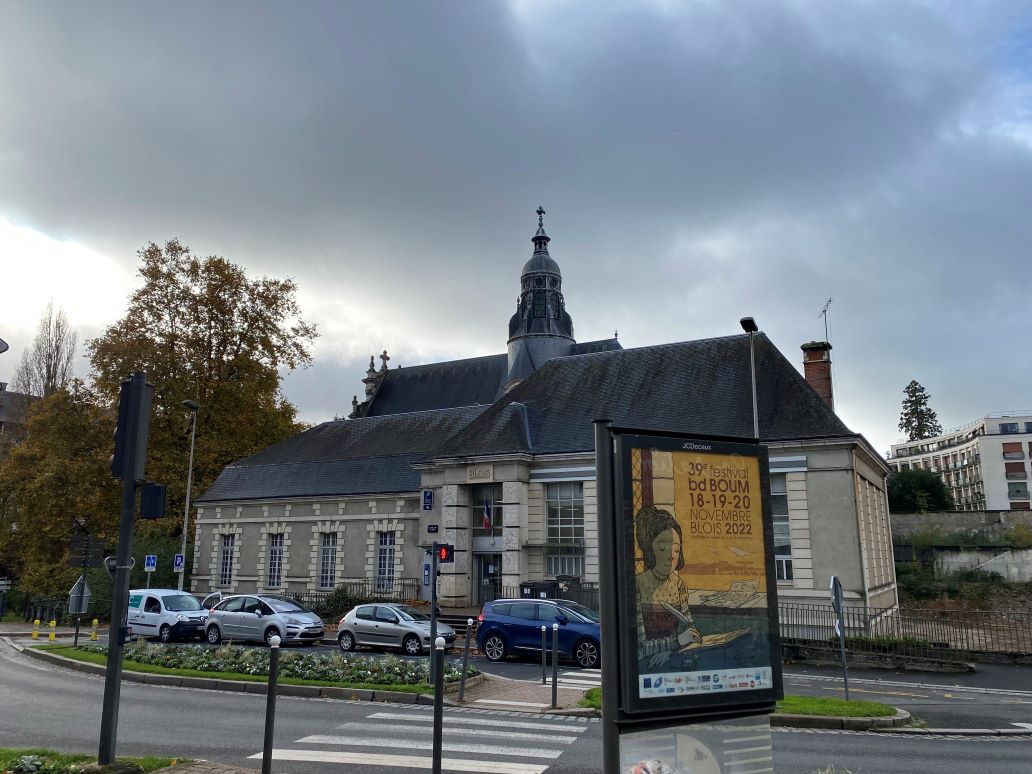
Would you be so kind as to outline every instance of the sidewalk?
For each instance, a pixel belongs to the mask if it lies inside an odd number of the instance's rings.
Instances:
[[[477,707],[475,708],[529,712],[543,712],[551,710],[552,692],[551,681],[543,686],[540,681],[530,682],[510,679],[485,673],[481,683],[466,690],[462,706]],[[579,710],[587,714],[588,710],[578,707],[578,703],[584,694],[584,690],[558,687],[557,692],[557,710]],[[452,700],[457,700],[457,695],[453,694],[447,697]]]
[[[0,623],[0,636],[15,637],[31,637],[33,626],[31,621],[27,623],[20,622],[6,622]],[[75,626],[56,626],[54,635],[59,638],[74,637]],[[88,639],[92,626],[92,616],[88,619],[84,617],[80,630],[80,640],[85,636]],[[50,629],[46,622],[40,621],[38,639],[45,641],[49,638]],[[106,632],[107,624],[100,624],[99,632]]]
[[[257,774],[258,770],[254,769],[245,769],[213,762],[194,762],[165,768],[155,771],[154,774]]]

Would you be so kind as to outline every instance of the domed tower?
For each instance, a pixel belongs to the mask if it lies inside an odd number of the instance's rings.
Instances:
[[[509,390],[551,358],[567,355],[574,343],[572,319],[566,311],[562,288],[562,277],[558,264],[549,256],[548,247],[550,240],[543,227],[544,208],[539,207],[537,213],[539,221],[537,231],[532,240],[534,247],[533,254],[523,267],[521,275],[521,290],[517,308],[509,323],[508,356],[509,369],[505,389]]]

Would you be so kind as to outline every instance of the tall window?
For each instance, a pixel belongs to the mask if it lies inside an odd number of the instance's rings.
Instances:
[[[388,592],[393,590],[394,584],[395,542],[395,532],[378,532],[377,576],[376,587],[378,592]]]
[[[773,525],[774,550],[777,580],[793,580],[793,573],[789,515],[786,478],[785,474],[772,474],[770,478]]]
[[[333,589],[336,584],[336,565],[337,533],[333,532],[322,533],[320,557],[320,578],[319,583],[321,589]]]
[[[223,534],[221,540],[221,547],[219,571],[219,583],[223,586],[228,586],[232,585],[233,575],[233,561],[235,534]]]
[[[1008,482],[1008,495],[1011,500],[1018,500],[1028,499],[1030,498],[1028,482]]]
[[[581,577],[584,573],[584,531],[583,486],[582,482],[563,482],[546,485],[547,531],[546,564],[546,574],[553,576],[568,575]]]
[[[266,586],[269,588],[276,588],[281,586],[282,578],[283,549],[284,545],[284,533],[276,533],[269,536],[269,546],[267,579]]]
[[[502,484],[491,484],[472,487],[470,494],[471,521],[474,537],[500,537],[502,533],[503,521]]]

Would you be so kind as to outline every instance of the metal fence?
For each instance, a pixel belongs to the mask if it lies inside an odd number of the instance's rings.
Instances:
[[[1032,613],[1022,612],[912,610],[872,610],[856,607],[847,607],[842,611],[848,651],[879,654],[948,658],[967,653],[1032,654]],[[783,643],[805,645],[812,648],[837,648],[837,638],[834,627],[836,616],[831,605],[780,603],[779,608],[780,631]]]
[[[546,581],[539,584],[524,584],[520,586],[500,586],[496,598],[516,599],[521,598],[544,598],[573,601],[597,611],[599,608],[599,590],[597,584],[591,583],[554,585]]]
[[[321,592],[303,592],[287,594],[301,604],[311,609],[319,608],[332,594],[339,593],[342,588],[349,597],[361,600],[403,602],[414,601],[420,598],[422,586],[422,579],[414,578],[360,578],[342,580],[333,591]]]

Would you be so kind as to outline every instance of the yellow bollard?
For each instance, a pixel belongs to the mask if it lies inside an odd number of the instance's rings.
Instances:
[[[90,641],[98,641],[98,633],[99,621],[95,617],[92,621],[92,630],[90,636]]]
[[[49,641],[56,641],[56,621],[52,619],[49,623],[49,629],[50,629],[48,637]]]
[[[34,620],[32,633],[31,635],[32,639],[38,639],[39,628],[40,624],[40,620],[38,618]]]

